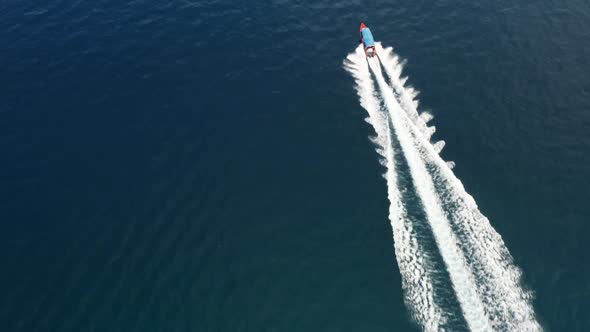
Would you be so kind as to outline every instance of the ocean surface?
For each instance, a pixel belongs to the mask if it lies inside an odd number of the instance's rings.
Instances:
[[[377,39],[404,59],[408,84],[419,90],[419,109],[433,114],[434,139],[447,141],[441,158],[457,163],[453,170],[502,239],[522,273],[522,287],[535,295],[532,303],[538,323],[547,331],[590,331],[590,222],[590,2],[585,0],[543,1],[323,1],[136,0],[60,1],[0,0],[0,331],[420,331],[407,305],[394,249],[385,170],[370,138],[375,135],[355,90],[355,81],[343,67],[344,58],[358,46],[358,23],[365,21]]]

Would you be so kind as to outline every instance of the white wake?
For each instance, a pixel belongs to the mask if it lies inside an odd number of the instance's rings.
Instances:
[[[405,208],[402,203],[397,178],[391,134],[389,115],[381,110],[379,101],[375,94],[374,87],[363,50],[359,48],[355,53],[350,54],[345,62],[345,67],[354,77],[357,83],[356,87],[362,107],[368,112],[367,122],[371,124],[377,135],[373,140],[379,153],[383,158],[387,170],[385,176],[387,181],[388,193],[390,204],[389,217],[393,231],[396,257],[401,274],[406,303],[410,306],[413,317],[428,331],[437,331],[444,323],[441,309],[435,304],[434,299],[432,277],[428,272],[424,257],[419,248],[413,227],[407,217]]]
[[[462,183],[454,174],[448,164],[440,157],[436,148],[437,143],[433,146],[429,141],[429,135],[415,136],[424,163],[431,166],[431,175],[437,186],[443,189],[440,193],[440,199],[446,208],[446,212],[452,223],[461,247],[477,280],[478,292],[486,306],[486,310],[496,330],[525,331],[537,331],[542,329],[535,318],[534,311],[531,304],[532,294],[524,290],[521,285],[521,272],[513,263],[512,257],[500,236],[493,228],[486,217],[480,212],[474,199],[466,192]],[[405,80],[400,77],[401,70],[393,72],[393,68],[401,67],[397,56],[393,53],[391,48],[384,49],[378,44],[383,66],[388,74],[392,88],[398,91],[400,95],[412,96],[412,92],[406,92],[404,86]],[[403,102],[402,107],[410,117],[417,114],[417,103]],[[420,130],[422,124],[417,122],[416,127]]]
[[[422,161],[419,153],[411,134],[413,124],[401,108],[392,91],[382,76],[381,67],[378,63],[371,67],[381,91],[381,95],[389,111],[395,132],[400,143],[402,151],[407,160],[409,169],[418,195],[421,200],[436,242],[448,272],[463,313],[467,323],[472,331],[487,331],[491,330],[488,320],[484,312],[483,305],[476,291],[475,283],[472,276],[467,267],[467,263],[458,246],[455,235],[452,231],[436,194],[433,181],[427,171],[426,166]]]
[[[501,238],[478,209],[476,203],[450,169],[455,163],[443,161],[438,152],[444,147],[444,140],[433,144],[429,140],[435,128],[426,126],[432,116],[427,113],[419,114],[416,90],[405,86],[406,79],[401,77],[402,64],[390,48],[383,49],[378,42],[377,50],[388,78],[389,85],[382,74],[381,65],[375,61],[369,61],[381,94],[375,96],[373,79],[370,74],[361,46],[347,58],[350,63],[347,68],[355,77],[362,105],[369,113],[369,121],[378,133],[377,144],[387,164],[387,178],[390,202],[390,217],[393,227],[397,261],[401,262],[398,251],[401,246],[407,254],[410,247],[412,256],[421,257],[420,247],[412,236],[412,225],[408,220],[400,197],[395,172],[391,135],[393,131],[399,142],[401,151],[407,162],[414,186],[421,202],[465,319],[470,329],[474,331],[540,331],[541,327],[536,320],[531,303],[532,295],[521,287],[521,274]],[[444,314],[435,303],[432,280],[427,266],[418,265],[402,271],[407,301],[424,330],[440,330]],[[426,268],[416,284],[421,285],[412,291],[413,283],[406,281],[404,275],[416,268]],[[389,113],[385,116],[378,112],[380,95]],[[421,306],[408,298],[422,298],[421,303],[429,303],[429,306]],[[421,316],[416,312],[428,310],[435,314]]]

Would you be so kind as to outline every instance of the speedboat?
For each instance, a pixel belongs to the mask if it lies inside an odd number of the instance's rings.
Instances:
[[[376,55],[374,38],[369,28],[363,23],[361,23],[360,28],[360,42],[363,44],[366,56],[368,57],[372,57]]]

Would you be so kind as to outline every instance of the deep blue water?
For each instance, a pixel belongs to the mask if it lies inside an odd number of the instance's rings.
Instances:
[[[408,82],[420,90],[421,109],[432,112],[437,130],[434,138],[448,142],[442,157],[457,162],[456,173],[503,239],[523,272],[525,285],[536,293],[535,308],[540,322],[551,331],[590,331],[590,265],[586,256],[590,239],[590,74],[590,2],[580,0],[554,1],[335,1],[71,1],[0,1],[0,260],[0,331],[416,331],[405,307],[394,253],[383,170],[368,136],[373,134],[353,88],[353,80],[342,68],[342,59],[357,46],[358,23],[365,20],[377,38],[407,60]]]

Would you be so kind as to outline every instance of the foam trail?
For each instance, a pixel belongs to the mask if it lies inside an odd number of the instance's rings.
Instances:
[[[474,279],[468,268],[467,263],[457,243],[457,239],[451,228],[436,194],[434,184],[421,157],[412,137],[412,127],[419,118],[410,119],[400,106],[393,92],[387,84],[382,74],[380,65],[372,66],[381,94],[388,109],[395,132],[408,165],[417,193],[421,200],[436,242],[448,272],[467,324],[472,331],[488,331],[492,330],[490,323],[478,294]]]
[[[476,279],[477,292],[481,299],[494,329],[502,331],[538,331],[542,330],[535,317],[531,302],[532,295],[521,288],[521,273],[513,263],[513,259],[498,233],[493,228],[486,217],[481,214],[474,199],[466,192],[461,181],[457,179],[451,169],[455,163],[446,162],[440,157],[436,148],[429,141],[430,135],[426,135],[420,122],[411,118],[417,114],[417,103],[402,102],[402,107],[415,126],[409,126],[410,131],[414,134],[414,143],[423,162],[429,166],[430,173],[436,186],[439,190],[439,198],[457,236],[455,240],[465,256],[468,264]],[[404,92],[405,79],[400,78],[400,63],[390,49],[381,49],[379,44],[377,48],[392,87],[399,96],[412,96],[411,92]],[[420,117],[426,123],[429,118],[424,112]]]
[[[377,135],[373,140],[380,155],[384,158],[382,163],[387,169],[385,176],[388,189],[388,197],[390,202],[389,217],[393,232],[396,257],[402,278],[402,285],[406,302],[415,320],[427,331],[440,331],[445,322],[441,308],[434,302],[433,285],[432,280],[425,262],[425,258],[419,248],[415,233],[402,202],[398,186],[390,124],[388,113],[380,111],[379,101],[376,95],[364,52],[359,46],[354,53],[349,54],[345,62],[345,68],[354,76],[356,83],[356,87],[362,106],[369,114],[367,120],[373,127]]]

